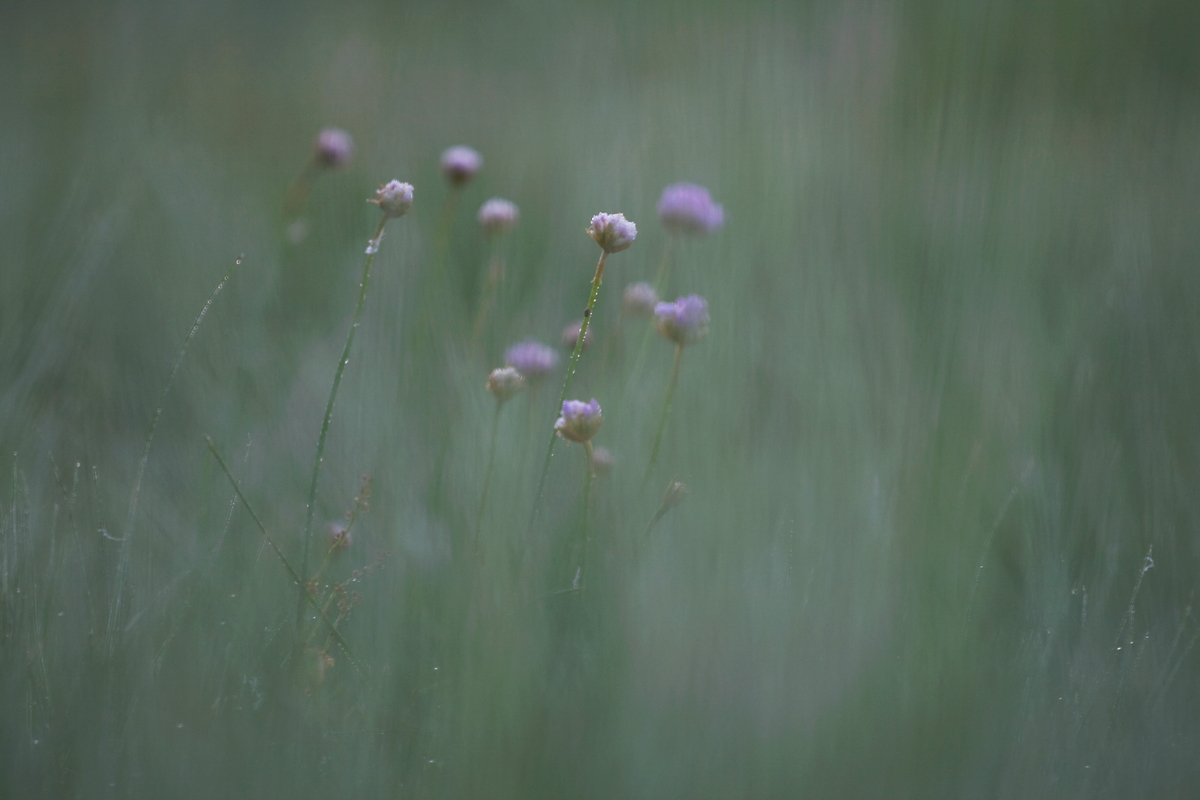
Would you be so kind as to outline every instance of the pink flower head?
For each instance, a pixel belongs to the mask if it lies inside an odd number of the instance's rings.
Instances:
[[[448,149],[441,155],[440,164],[442,173],[453,186],[465,186],[482,166],[483,160],[478,152],[468,146],[456,146]]]
[[[722,226],[724,221],[723,207],[713,202],[707,189],[691,183],[676,183],[665,188],[657,205],[657,210],[661,223],[672,235],[685,234],[700,236],[705,235]]]
[[[486,233],[491,236],[506,232],[515,227],[519,220],[519,210],[515,204],[502,198],[491,198],[482,205],[477,214],[477,220]]]
[[[553,349],[533,339],[523,341],[510,347],[505,355],[506,364],[514,368],[528,380],[532,382],[537,381],[545,377],[557,367],[559,356]]]
[[[336,168],[344,166],[352,159],[354,151],[354,145],[352,137],[345,131],[337,128],[327,128],[320,132],[314,144],[314,158],[322,166]]]
[[[708,304],[704,298],[697,295],[678,298],[674,303],[659,303],[655,308],[655,321],[658,331],[667,339],[679,345],[688,345],[694,343],[707,334],[709,322]]]
[[[558,435],[565,439],[579,443],[590,441],[603,422],[602,413],[597,401],[593,398],[587,403],[576,400],[567,400],[562,403],[562,414],[556,421],[554,428]]]
[[[635,224],[625,219],[624,215],[620,213],[600,213],[593,217],[587,232],[607,253],[614,253],[629,248],[637,236],[637,229]]]

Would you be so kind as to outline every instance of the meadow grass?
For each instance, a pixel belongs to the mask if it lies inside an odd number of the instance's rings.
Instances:
[[[65,23],[53,8],[5,11],[0,156],[0,796],[721,797],[1189,797],[1200,787],[1196,524],[1200,518],[1199,148],[1198,63],[1174,33],[1194,20],[1183,3],[1124,8],[916,2],[861,4],[413,6],[197,11],[81,4]],[[616,462],[594,478],[574,445],[559,442],[538,489],[563,372],[498,407],[484,383],[511,344],[531,337],[552,343],[588,300],[597,246],[584,231],[597,211],[620,212],[639,226],[635,244],[608,261],[569,397],[599,400],[605,421],[594,439]],[[658,278],[662,297],[705,296],[712,323],[677,371],[675,346],[619,313],[623,286]],[[654,213],[663,186],[702,183],[725,208],[724,228],[673,243]],[[383,239],[357,323],[364,246],[380,213],[364,201],[392,177],[415,184],[413,208]],[[504,236],[504,283],[484,280],[494,250],[474,212],[496,195],[520,206],[520,223]],[[304,173],[314,135],[329,124],[354,135],[357,155],[344,169]],[[462,142],[484,154],[480,173],[454,189],[439,174],[439,154]],[[297,174],[311,177],[298,229],[284,207]],[[311,571],[320,577],[297,626],[296,594]],[[207,308],[212,287],[241,252],[241,267]],[[691,492],[664,511],[663,492],[678,478]],[[324,536],[351,517],[346,548]],[[324,463],[314,480],[313,442],[322,435]],[[333,405],[330,372],[345,363]],[[586,556],[586,594],[574,581]]]

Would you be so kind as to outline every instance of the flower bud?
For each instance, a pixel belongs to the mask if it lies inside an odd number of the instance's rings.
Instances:
[[[525,379],[519,371],[511,366],[492,370],[486,382],[487,388],[496,398],[501,403],[505,403],[525,388]]]
[[[482,205],[477,214],[477,220],[487,235],[494,236],[508,231],[516,226],[519,220],[519,210],[515,204],[502,198],[491,198]]]
[[[314,145],[314,157],[317,163],[325,167],[334,168],[345,166],[353,158],[354,146],[352,137],[343,130],[335,128],[328,128],[321,131],[318,135]]]
[[[483,160],[479,153],[470,147],[462,146],[456,146],[448,149],[441,155],[440,164],[442,173],[453,186],[460,187],[468,183],[482,166]]]
[[[629,248],[637,236],[637,229],[635,224],[625,219],[624,215],[620,213],[600,213],[593,217],[587,232],[607,253],[614,253]]]
[[[377,198],[368,201],[378,205],[385,217],[396,218],[403,216],[411,207],[413,200],[413,188],[411,184],[399,182],[395,179],[377,189]]]

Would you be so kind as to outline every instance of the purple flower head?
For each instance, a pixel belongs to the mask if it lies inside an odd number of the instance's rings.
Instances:
[[[491,236],[506,232],[515,227],[519,220],[519,210],[515,204],[502,198],[493,198],[486,201],[480,208],[477,214],[477,220],[486,233]]]
[[[501,403],[505,403],[525,388],[526,379],[516,368],[510,366],[493,370],[486,381],[486,387],[496,398]]]
[[[440,164],[442,173],[453,186],[461,186],[466,184],[482,166],[483,160],[479,153],[470,147],[462,146],[456,146],[448,149],[441,155]]]
[[[586,403],[576,400],[567,400],[562,403],[562,415],[557,419],[554,427],[559,436],[570,441],[581,443],[589,441],[597,432],[603,421],[601,410],[595,398]]]
[[[377,198],[369,201],[377,205],[386,217],[402,217],[410,208],[413,201],[413,188],[411,184],[399,182],[395,179],[377,190]]]
[[[627,285],[623,294],[623,310],[626,316],[634,318],[648,318],[652,316],[659,299],[653,285],[647,282],[638,282]]]
[[[582,328],[582,319],[569,324],[563,329],[562,336],[562,346],[568,350],[573,351],[578,341],[580,331]],[[590,346],[592,341],[592,326],[589,325],[588,331],[584,337],[583,346],[583,350],[587,350]]]
[[[708,304],[705,299],[697,295],[678,298],[674,303],[660,303],[654,308],[655,321],[658,331],[669,340],[679,345],[688,345],[694,343],[707,334],[709,322]]]
[[[614,253],[629,248],[637,236],[637,229],[635,224],[625,219],[624,215],[620,213],[600,213],[593,217],[587,232],[607,253]]]
[[[529,381],[535,382],[544,378],[557,367],[559,356],[553,349],[535,340],[525,340],[509,348],[505,355],[506,364],[514,368]]]
[[[314,146],[314,158],[322,166],[333,168],[341,167],[347,164],[353,156],[354,146],[352,137],[344,130],[333,128],[326,128],[319,133]]]
[[[657,205],[657,210],[661,223],[672,235],[687,234],[699,236],[707,234],[721,227],[724,221],[723,208],[720,204],[713,203],[708,190],[703,187],[689,183],[676,183],[665,188]]]

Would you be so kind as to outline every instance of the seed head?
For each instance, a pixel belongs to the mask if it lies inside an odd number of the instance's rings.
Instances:
[[[623,294],[623,309],[626,316],[634,318],[648,318],[652,316],[659,299],[653,285],[647,282],[638,282],[627,285]]]
[[[597,402],[594,398],[587,403],[576,400],[567,400],[562,403],[562,414],[556,421],[554,428],[560,437],[578,443],[590,441],[603,422],[602,413]]]
[[[665,338],[679,345],[691,345],[707,334],[709,322],[708,304],[704,298],[697,295],[678,298],[674,303],[660,303],[654,308],[655,323],[658,330]]]
[[[491,237],[508,231],[515,227],[519,220],[519,209],[513,202],[500,198],[493,198],[486,201],[480,208],[477,214],[477,220],[486,233]]]
[[[325,167],[334,168],[344,167],[352,158],[354,151],[354,145],[352,137],[343,130],[335,128],[326,128],[319,133],[314,144],[314,157],[317,163]]]
[[[672,235],[685,234],[696,236],[703,236],[721,227],[724,221],[723,206],[713,203],[708,190],[703,187],[689,183],[676,183],[665,188],[657,205],[657,210],[661,223]]]
[[[593,217],[587,232],[607,253],[614,253],[629,248],[637,236],[637,229],[635,224],[625,219],[624,215],[620,213],[600,213]]]
[[[377,204],[386,217],[395,218],[403,216],[411,207],[413,200],[413,185],[393,180],[377,189],[377,198],[368,201]]]
[[[486,383],[487,388],[501,404],[506,402],[525,388],[525,378],[518,370],[512,367],[496,368],[490,374]]]
[[[460,187],[469,182],[482,166],[483,160],[478,152],[468,146],[455,146],[444,151],[440,160],[441,171],[446,178],[453,186]]]
[[[505,355],[506,364],[514,368],[530,382],[537,382],[544,378],[557,367],[559,356],[553,349],[535,340],[530,339],[521,342],[510,347]]]

